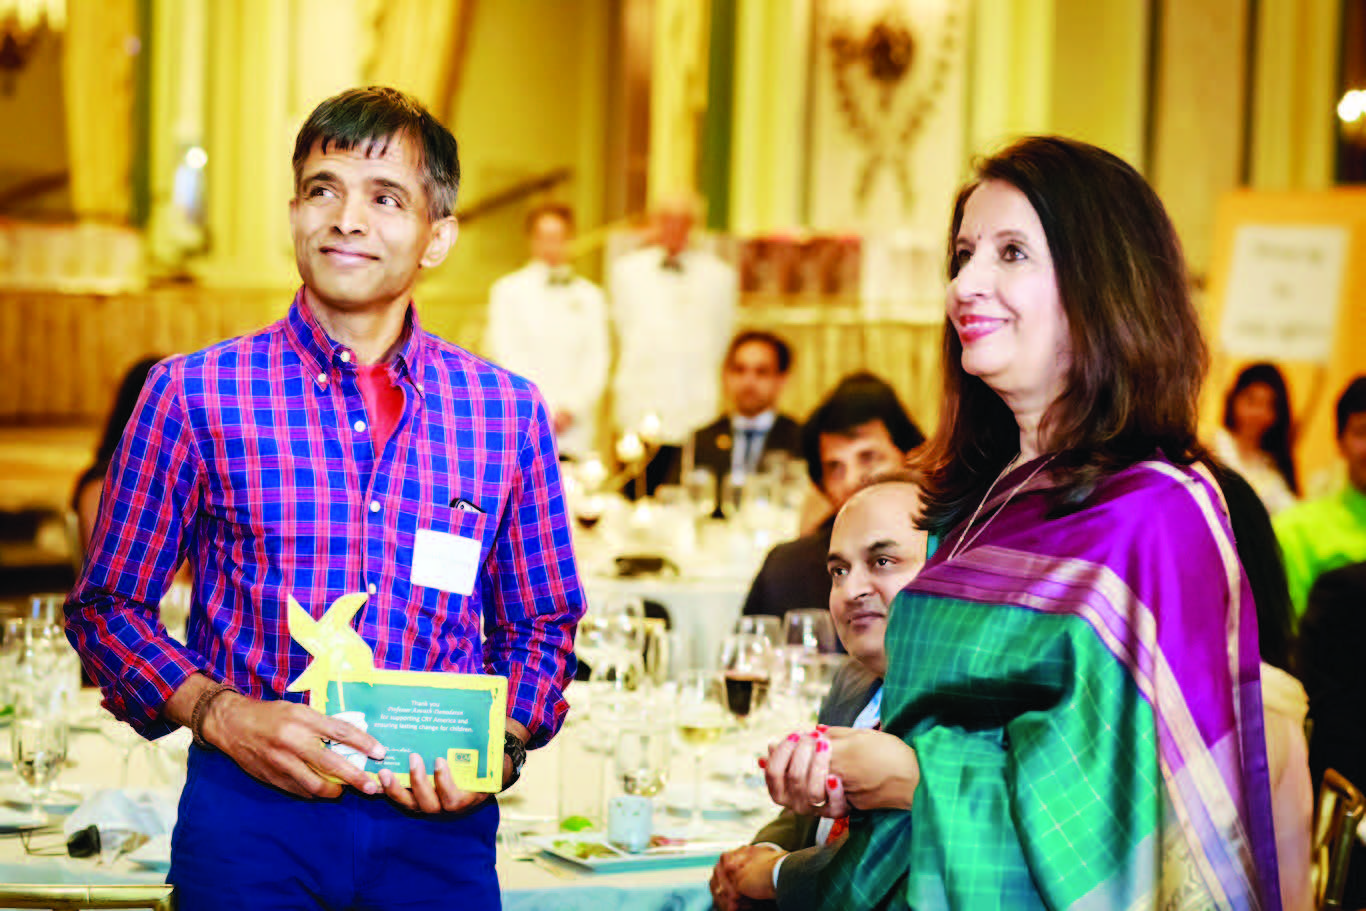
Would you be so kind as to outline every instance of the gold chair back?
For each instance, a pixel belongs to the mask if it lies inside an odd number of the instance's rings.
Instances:
[[[149,909],[153,911],[175,911],[174,888],[169,885],[92,885],[0,884],[0,909],[45,909],[49,911],[78,911],[82,909]]]
[[[1354,785],[1336,771],[1329,768],[1325,773],[1320,790],[1314,828],[1313,849],[1313,876],[1316,907],[1320,909],[1340,909],[1348,870],[1358,827],[1366,813],[1366,799]]]

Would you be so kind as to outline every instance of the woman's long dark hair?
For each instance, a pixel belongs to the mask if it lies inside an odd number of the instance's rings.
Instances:
[[[1000,181],[1016,188],[1026,196],[1043,226],[1070,335],[1071,358],[1061,394],[1044,415],[1039,436],[1056,456],[1048,469],[1056,485],[1054,510],[1079,507],[1103,476],[1160,453],[1182,464],[1205,455],[1196,438],[1198,397],[1208,355],[1189,296],[1184,261],[1177,235],[1157,195],[1131,166],[1101,148],[1058,137],[1028,137],[980,163],[976,177],[958,194],[949,239],[949,278],[956,277],[954,247],[968,197],[983,182]],[[942,347],[943,396],[938,427],[919,464],[927,478],[923,525],[939,533],[955,526],[979,503],[989,483],[1018,452],[1019,431],[1011,410],[982,380],[963,371],[962,347],[953,325],[946,319]]]
[[[1273,363],[1263,362],[1251,365],[1240,372],[1226,397],[1223,420],[1223,426],[1231,432],[1235,432],[1234,417],[1234,402],[1236,397],[1249,386],[1259,383],[1267,385],[1272,391],[1275,405],[1276,418],[1274,422],[1263,434],[1259,442],[1260,449],[1271,457],[1290,490],[1298,496],[1300,492],[1296,469],[1292,454],[1293,432],[1293,418],[1286,383],[1279,369]]]
[[[1254,597],[1258,627],[1260,657],[1265,662],[1293,674],[1294,639],[1292,618],[1293,614],[1287,578],[1271,519],[1260,498],[1246,481],[1233,470],[1217,462],[1211,462],[1213,473],[1226,501],[1236,549]]]
[[[73,510],[82,490],[92,480],[102,480],[112,460],[125,428],[132,415],[148,375],[152,369],[162,358],[158,356],[150,356],[142,359],[133,364],[123,376],[106,420],[105,427],[96,451],[93,463],[85,470],[77,481],[73,495]]]

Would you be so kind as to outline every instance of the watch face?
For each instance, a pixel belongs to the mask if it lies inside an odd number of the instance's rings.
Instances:
[[[515,773],[519,773],[526,760],[526,752],[525,747],[517,737],[510,732],[505,735],[505,754],[511,758],[513,767]]]

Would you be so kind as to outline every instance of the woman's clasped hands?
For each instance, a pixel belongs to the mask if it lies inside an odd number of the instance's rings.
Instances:
[[[921,776],[916,751],[896,736],[877,730],[819,725],[814,730],[793,733],[783,740],[770,744],[768,756],[758,759],[772,800],[798,814],[838,818],[849,815],[850,809],[910,809]]]

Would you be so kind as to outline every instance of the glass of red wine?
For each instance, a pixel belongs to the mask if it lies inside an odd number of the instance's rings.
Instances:
[[[743,741],[747,740],[753,715],[763,707],[770,687],[773,658],[772,647],[768,636],[757,633],[737,633],[726,637],[721,648],[721,663],[726,709],[736,720],[739,726],[743,752],[747,747]],[[737,786],[744,786],[745,768],[743,762],[737,774]]]

